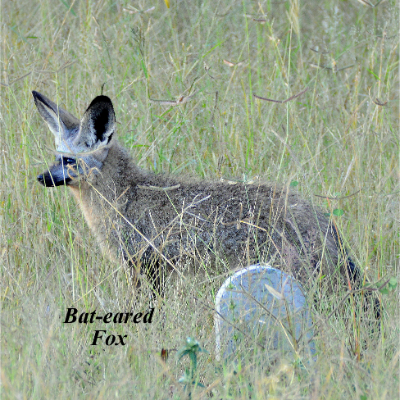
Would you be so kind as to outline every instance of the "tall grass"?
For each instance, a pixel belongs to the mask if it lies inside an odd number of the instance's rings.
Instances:
[[[126,311],[132,298],[122,268],[105,260],[66,187],[45,190],[35,179],[52,160],[53,138],[36,113],[30,92],[37,89],[80,118],[91,99],[102,91],[113,100],[117,117],[119,140],[127,146],[141,167],[166,172],[213,178],[248,180],[259,175],[263,180],[295,185],[303,195],[326,209],[341,230],[352,255],[371,282],[399,276],[398,198],[399,194],[399,76],[398,3],[394,0],[381,1],[376,7],[354,1],[273,1],[252,2],[172,1],[168,9],[164,2],[15,0],[1,2],[1,153],[0,244],[1,284],[1,398],[182,398],[186,395],[178,381],[185,364],[171,351],[165,362],[160,359],[160,349],[178,349],[188,335],[197,339],[210,354],[200,354],[196,370],[205,388],[195,388],[192,398],[258,398],[391,399],[399,397],[398,295],[396,290],[380,295],[384,308],[380,334],[371,339],[367,349],[353,351],[358,326],[346,327],[340,316],[315,315],[320,322],[316,337],[318,360],[304,370],[287,359],[266,371],[244,368],[236,374],[215,360],[212,319],[213,291],[198,279],[187,279],[167,293],[163,308],[158,308],[152,324],[62,324],[67,307],[75,307],[82,311],[100,313]],[[128,346],[90,346],[95,329],[106,329],[108,333],[128,335]],[[308,88],[306,92],[290,101],[277,103],[257,99],[252,95],[282,101]],[[193,95],[187,102],[173,106],[155,100],[175,101]],[[144,295],[135,302],[138,311],[146,309],[147,299]],[[334,215],[333,210],[343,210],[342,216]]]

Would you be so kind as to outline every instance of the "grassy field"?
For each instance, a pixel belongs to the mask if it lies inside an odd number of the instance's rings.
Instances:
[[[374,335],[362,351],[353,344],[369,335],[360,324],[347,325],[339,315],[329,317],[329,306],[314,315],[319,327],[316,332],[317,362],[303,367],[286,359],[267,369],[245,367],[236,372],[216,360],[212,313],[214,290],[198,279],[187,279],[179,290],[170,288],[163,307],[156,309],[152,324],[62,324],[68,306],[87,312],[124,311],[132,297],[122,268],[105,259],[67,188],[45,189],[35,179],[53,159],[54,139],[34,107],[31,91],[38,90],[80,118],[93,97],[103,92],[113,100],[118,123],[118,136],[141,167],[160,172],[198,176],[205,179],[260,179],[295,185],[302,194],[331,213],[358,265],[375,287],[389,278],[399,278],[399,37],[399,6],[396,0],[381,1],[375,8],[365,0],[317,1],[170,1],[170,9],[163,1],[17,0],[1,2],[1,54],[0,163],[1,365],[1,399],[135,398],[180,399],[188,396],[179,380],[189,362],[176,356],[188,336],[195,338],[208,353],[199,353],[195,376],[204,386],[193,389],[191,398],[244,399],[394,399],[399,397],[399,296],[393,285],[379,294],[384,308],[380,335]],[[95,329],[106,329],[109,333],[127,335],[127,346],[91,345]],[[144,293],[136,299],[136,311],[146,310],[148,299]],[[161,349],[170,349],[169,358],[160,359]],[[338,293],[335,306],[346,293]],[[279,102],[257,99],[252,94]],[[173,101],[177,105],[152,100]]]

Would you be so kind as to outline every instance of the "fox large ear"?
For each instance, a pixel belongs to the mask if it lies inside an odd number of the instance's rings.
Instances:
[[[115,130],[116,120],[112,102],[107,96],[98,96],[91,102],[82,119],[79,134],[74,143],[78,145],[85,145],[89,148],[94,149],[102,145],[105,145],[109,143]]]
[[[56,140],[56,145],[60,143],[61,139],[79,126],[79,120],[71,114],[65,110],[60,107],[49,99],[43,95],[35,91],[32,92],[36,106],[40,114],[45,121],[48,125],[50,129],[55,136]]]

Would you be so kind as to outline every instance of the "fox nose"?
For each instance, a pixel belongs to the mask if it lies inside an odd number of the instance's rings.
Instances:
[[[55,185],[53,179],[50,175],[48,175],[45,173],[44,173],[37,176],[37,179],[43,186],[48,187],[54,187]]]
[[[64,175],[60,176],[56,174],[53,174],[49,171],[41,174],[37,176],[37,179],[43,186],[48,187],[54,187],[62,185],[67,185],[73,180],[69,177],[65,177]]]

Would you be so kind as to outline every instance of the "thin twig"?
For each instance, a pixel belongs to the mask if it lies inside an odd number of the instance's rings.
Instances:
[[[163,187],[149,186],[137,185],[137,187],[141,189],[145,189],[157,191],[165,191],[178,189],[178,188],[182,185],[178,184],[170,187]]]
[[[10,83],[7,84],[0,82],[0,86],[1,85],[5,87],[9,87],[20,80],[21,80],[31,74],[33,72],[29,72],[24,75],[16,79]]]
[[[67,62],[64,64],[59,68],[55,70],[35,70],[35,72],[45,74],[56,74],[60,72],[66,68],[77,62],[75,61],[69,61],[71,62]]]
[[[315,194],[314,196],[321,198],[332,200],[340,200],[348,198],[353,196],[357,194],[362,190],[360,188],[359,190],[355,192],[350,195],[341,197],[333,197],[318,195]]]
[[[377,97],[374,101],[372,98],[373,103],[379,106],[386,106],[388,102],[389,101],[381,102]]]
[[[167,100],[149,99],[152,102],[157,103],[161,105],[175,106],[184,104],[186,103],[199,92],[197,91],[192,94],[193,95],[187,96],[181,96],[175,101]]]
[[[383,0],[380,0],[374,5],[368,1],[364,0],[357,0],[362,4],[368,6],[372,8],[376,8]]]
[[[304,90],[297,94],[292,96],[285,100],[278,100],[270,99],[259,96],[254,93],[253,94],[254,97],[261,100],[266,101],[282,104],[286,103],[300,96],[305,93],[308,89],[309,88],[304,89]]]
[[[310,50],[311,50],[319,54],[328,54],[331,52],[327,51],[322,51],[321,49],[321,51],[317,48],[311,48],[310,46]]]
[[[223,58],[223,62],[230,67],[238,66],[242,66],[244,64],[243,60],[242,62],[234,63],[224,59]]]
[[[349,65],[338,69],[336,66],[332,67],[326,66],[318,65],[311,63],[310,62],[310,66],[314,68],[320,68],[328,70],[330,70],[335,73],[336,73],[343,70],[350,68],[354,66],[354,64]]]
[[[134,14],[138,13],[141,14],[148,13],[154,10],[155,8],[155,6],[152,7],[146,10],[140,10],[135,8],[134,10],[123,7],[123,11],[128,13],[130,14]]]
[[[214,121],[214,117],[215,111],[217,107],[218,103],[218,98],[219,94],[218,89],[215,93],[215,97],[214,106],[212,112],[212,114],[210,120],[210,124],[213,125]]]

